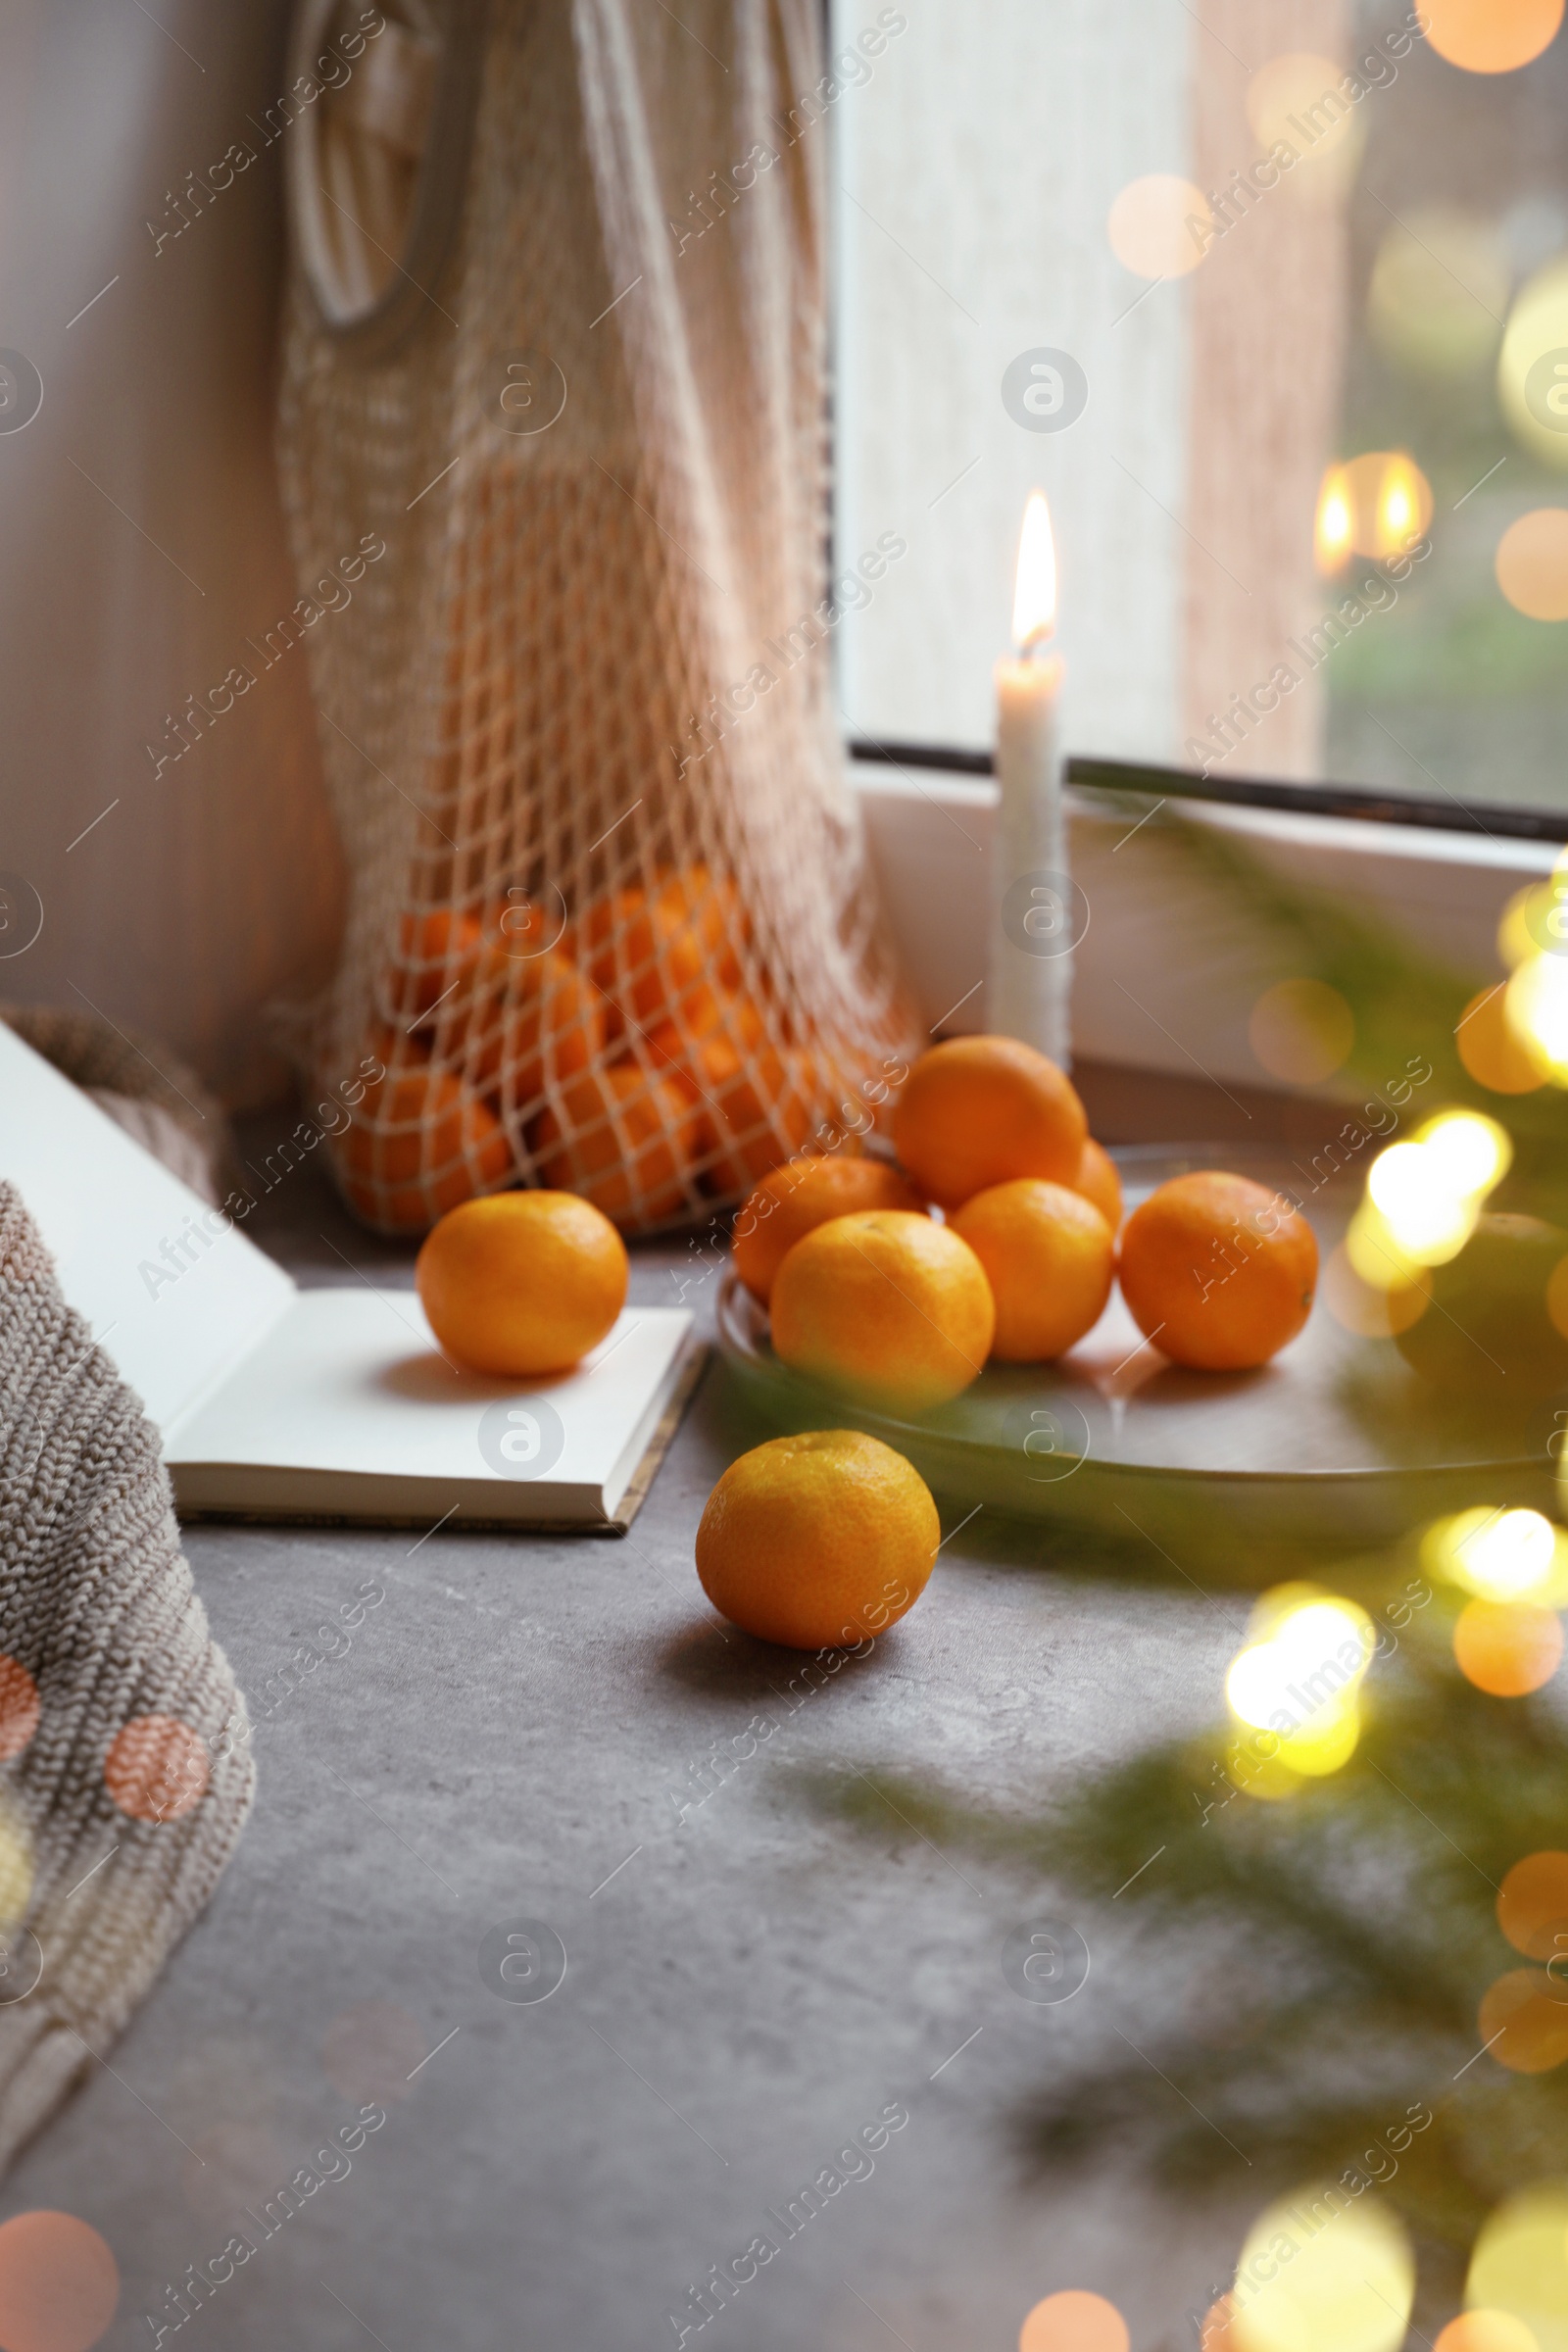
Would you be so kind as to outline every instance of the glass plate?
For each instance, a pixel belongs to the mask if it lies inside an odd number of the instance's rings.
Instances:
[[[1382,1544],[1435,1514],[1483,1501],[1555,1506],[1553,1435],[1568,1423],[1556,1396],[1501,1404],[1439,1396],[1411,1373],[1392,1341],[1354,1337],[1334,1320],[1321,1295],[1302,1333],[1264,1368],[1235,1375],[1194,1372],[1172,1365],[1143,1341],[1117,1290],[1096,1329],[1055,1364],[990,1368],[961,1396],[927,1415],[906,1419],[858,1407],[785,1367],[772,1352],[766,1314],[728,1269],[717,1307],[721,1357],[753,1407],[778,1432],[854,1425],[894,1445],[951,1501],[1154,1544],[1195,1575],[1272,1578],[1282,1550],[1303,1558]],[[1113,1153],[1130,1208],[1169,1177],[1205,1168],[1227,1168],[1301,1199],[1326,1260],[1360,1197],[1360,1181],[1313,1190],[1312,1172],[1281,1153],[1224,1145],[1119,1149]]]

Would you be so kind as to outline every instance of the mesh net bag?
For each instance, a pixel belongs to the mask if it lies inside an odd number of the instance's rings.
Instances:
[[[825,310],[822,102],[816,0],[686,0],[681,21],[639,0],[495,0],[488,12],[307,4],[296,31],[296,67],[321,86],[290,130],[294,238],[279,451],[328,780],[353,877],[342,961],[311,1050],[323,1088],[375,1060],[384,1064],[332,1148],[350,1205],[382,1230],[416,1231],[464,1199],[524,1180],[579,1191],[631,1231],[681,1221],[736,1197],[790,1153],[869,1127],[909,1051],[909,1021],[884,946],[830,704],[829,665],[839,604],[825,593]]]

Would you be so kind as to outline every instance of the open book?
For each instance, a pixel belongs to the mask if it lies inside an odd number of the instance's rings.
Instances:
[[[0,1023],[0,1177],[16,1185],[55,1259],[63,1291],[159,1427],[180,1515],[338,1520],[606,1528],[623,1530],[640,1501],[702,1364],[684,1309],[628,1307],[602,1344],[566,1376],[516,1384],[463,1370],[440,1353],[414,1291],[381,1289],[344,1268],[344,1286],[303,1291],[229,1219],[209,1206]]]

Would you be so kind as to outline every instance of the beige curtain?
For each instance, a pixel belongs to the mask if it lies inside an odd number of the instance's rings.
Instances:
[[[324,978],[336,935],[340,862],[321,792],[303,656],[265,664],[266,637],[295,601],[273,476],[274,332],[282,245],[279,160],[288,133],[268,124],[282,90],[286,0],[220,9],[166,0],[150,12],[118,0],[12,0],[0,15],[0,345],[22,353],[43,378],[43,406],[24,429],[0,433],[0,867],[25,906],[41,901],[43,929],[26,952],[0,959],[0,998],[98,1009],[121,1026],[157,1030],[235,1102],[277,1089],[285,1066],[269,1047],[267,1006]],[[248,668],[257,681],[236,697],[234,673]]]
[[[1298,126],[1303,159],[1262,195],[1231,204],[1229,221],[1192,276],[1191,412],[1186,563],[1187,653],[1184,676],[1187,738],[1226,748],[1220,773],[1310,776],[1321,773],[1322,684],[1289,643],[1318,621],[1332,599],[1313,568],[1312,522],[1320,474],[1337,446],[1344,356],[1349,167],[1364,123],[1347,115],[1344,128],[1311,144]],[[1330,71],[1301,67],[1296,84],[1316,99],[1354,30],[1345,0],[1212,0],[1194,29],[1191,61],[1193,177],[1206,193],[1222,194],[1269,149],[1267,102],[1260,106],[1254,75],[1270,60],[1322,57]],[[1280,663],[1295,669],[1299,681],[1259,712],[1252,697]],[[1229,712],[1229,737],[1213,728],[1212,717]]]

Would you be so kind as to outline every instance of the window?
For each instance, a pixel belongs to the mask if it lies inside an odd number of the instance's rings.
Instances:
[[[840,700],[846,735],[983,752],[994,733],[992,664],[1005,648],[1014,554],[1026,494],[1037,483],[1051,498],[1060,561],[1065,744],[1079,753],[1568,810],[1568,48],[1558,0],[1428,0],[1417,26],[1402,0],[992,0],[982,13],[949,0],[834,0],[838,325],[839,566],[893,533],[908,548],[840,631]]]

